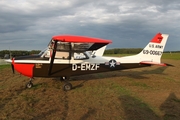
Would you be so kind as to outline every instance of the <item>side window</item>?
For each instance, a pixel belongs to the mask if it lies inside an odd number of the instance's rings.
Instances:
[[[65,52],[57,51],[56,54],[55,58],[60,59],[64,59],[69,60],[70,58],[69,52]]]

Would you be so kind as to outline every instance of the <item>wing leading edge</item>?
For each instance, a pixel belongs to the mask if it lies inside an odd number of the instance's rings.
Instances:
[[[68,35],[61,35],[57,36],[53,36],[52,39],[56,41],[66,42],[81,43],[105,43],[108,44],[113,42],[111,40],[107,40],[98,38],[94,38],[83,36]]]

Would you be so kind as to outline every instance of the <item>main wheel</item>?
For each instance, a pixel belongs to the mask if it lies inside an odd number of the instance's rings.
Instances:
[[[72,84],[70,83],[65,83],[63,87],[64,92],[65,91],[68,91],[72,89]]]
[[[33,87],[33,83],[31,82],[29,82],[26,84],[26,88],[32,88]]]

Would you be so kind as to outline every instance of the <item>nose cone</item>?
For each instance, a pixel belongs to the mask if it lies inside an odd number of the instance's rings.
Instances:
[[[16,71],[19,72],[19,73],[31,78],[33,77],[33,70],[34,64],[18,63],[19,64],[15,63],[13,64]]]
[[[13,73],[14,73],[14,69],[15,70],[21,74],[22,74],[29,77],[33,77],[33,70],[34,64],[26,63],[17,62],[19,61],[14,58],[11,59],[13,60],[9,59],[5,61],[12,64],[11,65]]]

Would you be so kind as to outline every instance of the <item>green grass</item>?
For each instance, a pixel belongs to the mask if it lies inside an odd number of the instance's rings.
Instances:
[[[0,65],[0,70],[7,68],[8,68],[12,65],[8,64],[4,64],[6,65]]]
[[[169,59],[176,60],[180,60],[180,53],[163,53],[162,58],[163,59]]]
[[[119,94],[126,95],[130,95],[132,93],[127,89],[126,89],[123,87],[113,82],[110,82],[109,80],[110,86],[109,88],[114,90],[112,91],[115,91]]]
[[[147,89],[151,87],[146,84],[141,82],[133,82],[132,85],[134,86],[141,87],[145,89]]]

